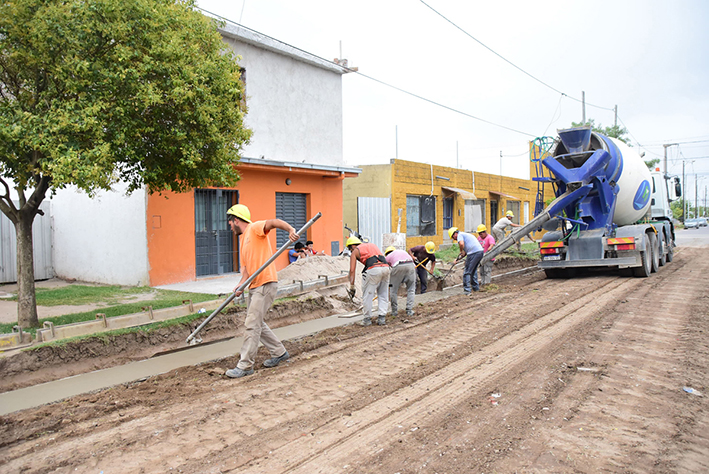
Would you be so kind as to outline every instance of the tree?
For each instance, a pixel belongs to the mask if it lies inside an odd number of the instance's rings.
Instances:
[[[655,158],[650,160],[645,161],[645,163],[649,170],[653,171],[655,167],[660,161],[660,159],[659,158]]]
[[[593,131],[604,135],[610,137],[615,138],[621,141],[630,146],[632,146],[628,138],[624,136],[628,133],[626,128],[617,125],[604,127],[600,123],[596,127],[594,119],[590,119],[585,123],[580,123],[572,122],[572,127],[578,127],[590,125]]]
[[[245,104],[237,57],[227,52],[215,22],[196,11],[194,0],[19,0],[0,4],[0,194],[0,210],[14,223],[17,237],[18,321],[21,327],[37,326],[31,226],[47,193],[73,185],[91,195],[120,181],[128,183],[128,193],[144,187],[150,192],[169,190],[180,192],[203,185],[220,186],[233,185],[239,177],[235,169],[241,147],[248,142],[251,132],[244,127]],[[9,191],[14,186],[19,202],[15,205]]]
[[[684,211],[685,203],[684,198],[680,198],[682,199],[672,201],[670,205],[674,219],[684,221],[685,219],[684,215]]]

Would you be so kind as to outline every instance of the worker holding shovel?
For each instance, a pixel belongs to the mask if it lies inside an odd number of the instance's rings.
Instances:
[[[416,269],[420,282],[420,293],[424,294],[427,290],[428,273],[433,274],[436,265],[435,248],[435,242],[430,241],[423,245],[415,246],[409,249],[409,253],[416,265]],[[430,264],[430,272],[425,268],[425,264]]]
[[[458,242],[460,253],[456,260],[456,263],[465,257],[465,263],[463,279],[463,291],[465,295],[471,295],[472,291],[479,292],[479,287],[477,275],[477,268],[483,256],[483,248],[480,244],[475,236],[469,233],[461,232],[455,227],[448,228],[449,237]]]
[[[264,321],[265,315],[275,299],[277,292],[277,273],[275,267],[271,265],[262,270],[249,286],[249,297],[245,328],[244,340],[240,354],[240,360],[235,368],[226,371],[226,375],[231,378],[240,378],[254,373],[253,367],[259,344],[263,343],[272,357],[263,363],[264,367],[275,367],[282,361],[288,359],[289,355],[284,346]],[[240,254],[242,262],[241,273],[242,281],[246,281],[250,275],[257,271],[272,255],[272,249],[268,233],[274,229],[280,229],[288,232],[291,243],[299,240],[299,235],[291,225],[281,219],[272,219],[252,222],[249,209],[244,205],[238,204],[227,210],[227,221],[233,233],[241,237]],[[236,298],[243,293],[238,284],[234,292]]]

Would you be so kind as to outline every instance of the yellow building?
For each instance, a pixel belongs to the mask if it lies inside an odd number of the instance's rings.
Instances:
[[[515,223],[526,223],[533,219],[538,184],[533,181],[397,159],[393,159],[386,165],[361,165],[362,172],[357,178],[344,181],[343,198],[343,218],[346,225],[381,246],[383,233],[393,233],[399,231],[406,234],[406,246],[410,247],[432,241],[438,246],[449,241],[447,228],[456,227],[463,231],[474,232],[480,223],[490,228],[509,210],[513,211]],[[531,176],[535,176],[534,167],[530,165]]]

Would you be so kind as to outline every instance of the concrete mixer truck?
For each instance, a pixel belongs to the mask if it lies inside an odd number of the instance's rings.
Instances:
[[[541,228],[547,230],[540,243],[541,260],[539,264],[549,278],[572,278],[579,269],[598,268],[619,269],[622,275],[646,277],[673,259],[675,236],[670,202],[682,195],[678,177],[671,177],[658,171],[650,172],[641,157],[622,141],[595,133],[587,126],[558,131],[559,137],[550,155],[540,161],[549,172],[532,179],[552,184],[556,198],[529,223],[519,228],[486,253],[483,262],[494,257],[516,242],[529,232]]]

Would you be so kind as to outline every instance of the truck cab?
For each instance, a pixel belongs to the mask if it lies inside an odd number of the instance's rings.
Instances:
[[[657,169],[651,173],[652,181],[651,208],[651,218],[655,219],[672,220],[671,202],[677,200],[681,195],[681,186],[677,177],[671,177],[660,172],[659,168],[655,168]]]

